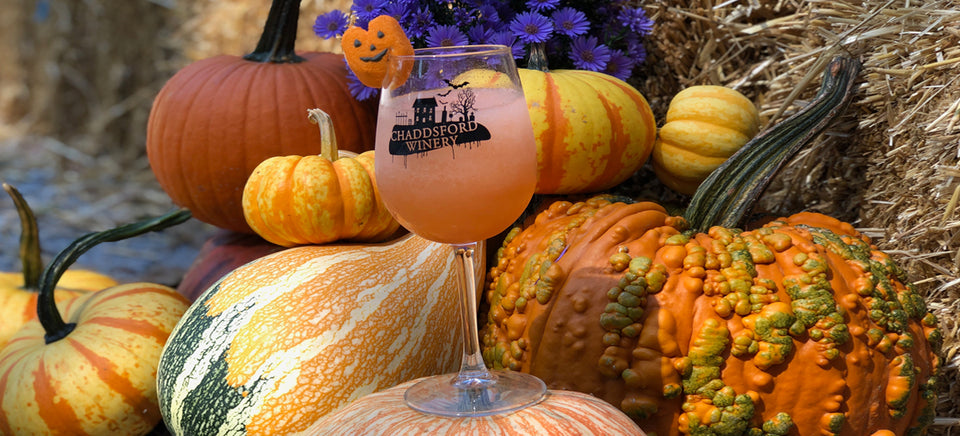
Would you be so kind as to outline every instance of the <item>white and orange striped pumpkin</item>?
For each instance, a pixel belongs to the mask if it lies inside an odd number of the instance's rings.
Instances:
[[[77,324],[67,337],[46,344],[45,329],[37,318],[32,319],[13,335],[0,354],[0,435],[61,434],[65,435],[148,434],[161,420],[156,393],[156,371],[162,348],[169,334],[189,305],[188,300],[169,287],[148,283],[133,283],[113,287],[71,299],[57,304],[65,322]]]
[[[457,370],[461,353],[457,306],[457,277],[452,250],[448,245],[430,242],[411,233],[390,243],[307,245],[268,255],[233,271],[199,297],[175,329],[163,352],[158,373],[158,392],[162,414],[169,430],[176,435],[272,435],[297,433],[352,400],[414,378]]]
[[[612,405],[593,396],[575,391],[559,390],[550,390],[541,402],[511,413],[479,417],[453,417],[437,416],[421,413],[406,406],[403,397],[405,389],[417,381],[413,380],[383,391],[365,396],[323,419],[304,433],[310,435],[340,435],[363,436],[383,435],[398,436],[445,436],[462,435],[509,436],[643,436],[644,432],[628,416]]]
[[[656,123],[649,104],[640,91],[618,78],[598,72],[574,70],[555,70],[548,72],[530,69],[520,69],[519,73],[535,134],[538,150],[538,181],[536,192],[542,194],[571,194],[599,192],[617,185],[627,179],[643,166],[652,152],[656,136]]]

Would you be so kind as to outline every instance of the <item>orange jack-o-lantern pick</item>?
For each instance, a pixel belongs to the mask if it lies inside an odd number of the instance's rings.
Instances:
[[[413,55],[413,47],[398,21],[390,15],[380,15],[369,22],[367,31],[357,26],[352,26],[344,33],[341,44],[347,62],[351,69],[360,81],[367,86],[375,88],[383,87],[390,55]],[[407,77],[402,77],[402,81],[392,80],[398,84],[403,83]]]

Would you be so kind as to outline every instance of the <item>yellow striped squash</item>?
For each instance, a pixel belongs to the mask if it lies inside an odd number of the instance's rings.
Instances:
[[[169,430],[175,435],[273,435],[299,433],[325,415],[362,396],[417,377],[454,371],[459,365],[460,352],[456,292],[457,279],[452,250],[448,245],[431,242],[409,233],[401,238],[384,244],[337,244],[300,246],[271,254],[234,270],[200,296],[178,324],[164,350],[158,370],[158,392],[162,414]]]
[[[170,287],[145,282],[121,285],[84,295],[58,304],[65,322],[77,324],[66,338],[45,343],[45,329],[35,317],[13,336],[0,354],[0,435],[103,435],[110,434],[145,435],[160,422],[161,416],[157,402],[155,378],[162,348],[168,336],[190,303]]]
[[[666,116],[666,122],[660,129],[658,137],[653,149],[653,167],[658,179],[671,189],[683,194],[692,195],[707,176],[741,148],[758,133],[760,122],[757,108],[746,96],[731,88],[712,85],[699,85],[689,87],[677,93],[671,101]]]
[[[612,187],[626,180],[642,166],[651,154],[656,135],[656,122],[647,101],[639,91],[620,79],[603,73],[577,70],[555,70],[548,72],[522,68],[519,72],[535,134],[538,148],[538,183],[536,192],[542,194],[569,194],[598,192]]]
[[[615,407],[591,395],[565,390],[549,390],[545,399],[536,404],[512,413],[480,417],[452,417],[436,416],[420,413],[406,406],[403,399],[405,389],[417,381],[413,380],[377,393],[368,395],[329,415],[304,433],[310,435],[336,435],[369,436],[375,435],[412,436],[430,435],[436,436],[471,435],[497,436],[643,436],[644,432],[626,415]]]

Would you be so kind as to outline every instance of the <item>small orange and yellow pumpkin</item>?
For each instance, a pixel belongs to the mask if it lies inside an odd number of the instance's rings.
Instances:
[[[400,226],[383,204],[376,183],[374,168],[374,150],[355,155],[338,152],[331,117],[319,109],[309,110],[310,118],[321,127],[321,155],[298,156],[276,156],[265,160],[256,167],[245,185],[242,198],[243,211],[246,221],[255,232],[269,242],[286,247],[310,244],[320,244],[341,240],[369,242],[382,242],[393,236]]]

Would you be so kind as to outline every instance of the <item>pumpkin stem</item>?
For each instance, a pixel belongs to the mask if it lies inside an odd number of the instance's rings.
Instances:
[[[308,109],[308,119],[319,126],[321,138],[321,151],[320,156],[332,162],[338,159],[339,155],[334,127],[331,118],[327,113],[320,109]]]
[[[265,63],[297,63],[306,60],[295,53],[295,43],[297,36],[297,31],[301,0],[273,0],[258,44],[254,51],[244,56],[246,60]]]
[[[857,61],[843,56],[832,60],[824,70],[822,87],[812,102],[797,113],[755,137],[711,173],[695,192],[684,215],[694,231],[702,232],[713,226],[742,227],[746,216],[778,170],[804,146],[825,130],[845,109],[852,99],[862,65]]]
[[[56,305],[54,297],[54,291],[58,281],[65,271],[84,253],[100,243],[116,241],[126,239],[152,231],[159,231],[186,221],[192,216],[188,209],[178,209],[157,217],[124,225],[108,230],[89,233],[75,240],[57,255],[53,261],[45,268],[40,278],[37,305],[38,318],[45,331],[45,340],[47,344],[63,339],[76,327],[75,323],[65,323]]]
[[[546,52],[545,43],[532,43],[529,47],[529,54],[527,62],[527,68],[544,72],[544,73],[549,72]]]
[[[23,283],[23,289],[31,291],[37,291],[41,272],[43,268],[37,220],[32,210],[22,195],[14,186],[3,182],[3,188],[11,197],[14,201],[21,225],[21,232],[19,250],[19,255],[22,263]]]

